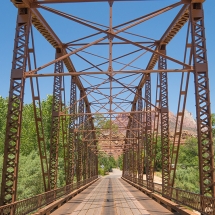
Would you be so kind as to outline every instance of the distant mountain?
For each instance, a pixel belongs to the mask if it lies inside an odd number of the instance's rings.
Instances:
[[[193,117],[192,113],[185,110],[183,124],[183,130],[189,131],[190,133],[195,134],[196,134],[196,131],[197,127],[195,119]],[[129,114],[118,114],[115,120],[114,119],[114,124],[118,125],[118,127],[126,127],[128,122],[128,118]],[[175,131],[176,119],[177,118],[175,114],[173,112],[169,111],[169,128],[171,133]],[[152,126],[154,121],[155,115],[155,114],[156,113],[152,112]],[[180,119],[179,117],[179,121],[178,124],[179,126]]]
[[[100,134],[99,139],[101,139],[99,142],[100,150],[103,151],[116,158],[118,155],[122,153],[122,148],[124,143],[123,139],[124,139],[126,133],[126,129],[129,117],[129,114],[123,113],[125,114],[118,114],[114,120],[114,124],[118,125],[118,132],[116,133],[112,133],[112,142],[109,141],[110,135],[110,130],[104,131]],[[182,137],[181,142],[183,143],[187,137],[196,136],[197,130],[197,124],[193,116],[189,111],[185,110],[184,117],[182,133]],[[170,110],[169,115],[169,130],[170,140],[173,140],[174,136],[176,121],[176,115],[172,112]],[[154,122],[155,114],[156,113],[152,112],[152,125],[154,125]],[[159,126],[159,134],[160,132],[160,124]],[[180,119],[179,117],[179,121],[178,126],[180,123]]]

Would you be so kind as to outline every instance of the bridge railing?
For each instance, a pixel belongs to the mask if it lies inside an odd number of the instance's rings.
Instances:
[[[172,195],[170,199],[175,202],[186,206],[195,210],[201,213],[202,214],[215,214],[215,198],[205,196],[195,193],[187,191],[177,188],[169,187],[169,193],[173,194]],[[132,177],[128,176],[123,176],[123,177],[132,182],[139,185],[140,186],[147,188],[147,181]],[[150,191],[156,192],[154,193],[162,194],[162,184],[154,183],[153,183],[153,189]]]
[[[0,207],[0,215],[13,215],[13,214],[17,215],[21,215],[30,213],[47,205],[66,195],[91,182],[97,178],[97,176],[95,176],[90,178],[77,183],[70,184],[63,187],[40,194],[27,199],[22,200],[6,205]]]

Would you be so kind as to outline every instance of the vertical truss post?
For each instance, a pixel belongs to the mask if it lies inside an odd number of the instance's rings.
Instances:
[[[40,99],[39,84],[37,76],[36,78],[30,77],[30,83],[32,95],[32,100],[33,108],[35,123],[37,138],[38,145],[40,158],[42,174],[44,187],[44,190],[47,191],[49,190],[49,180],[48,163],[46,150],[46,146],[44,132],[42,116],[41,102]],[[29,46],[28,57],[28,68],[31,72],[32,68],[31,55],[32,53],[34,69],[36,69],[37,68],[36,63],[36,59],[34,41],[33,30],[31,26],[31,49]]]
[[[89,149],[89,156],[90,158],[88,164],[88,173],[90,179],[92,176],[92,169],[91,162],[92,152],[90,147]]]
[[[168,197],[169,199],[170,195],[169,190],[168,188],[170,179],[169,160],[170,158],[169,137],[169,117],[168,96],[168,83],[167,74],[166,72],[162,72],[161,74],[160,72],[160,96],[161,120],[161,140],[162,160],[162,195]],[[163,70],[167,69],[167,65],[166,58],[160,56],[159,58],[158,65],[159,69],[163,69]],[[166,54],[166,46],[162,44],[159,50],[160,53]]]
[[[36,78],[36,82],[35,86],[31,77],[30,80],[30,81],[32,93],[33,106],[34,112],[35,122],[37,137],[39,151],[41,164],[42,173],[44,186],[44,190],[47,191],[50,189],[49,184],[49,177],[48,162],[46,150],[46,145],[44,131],[42,116],[41,104],[40,99],[39,87],[38,78]]]
[[[90,158],[89,164],[90,166],[90,177],[93,177],[93,156],[94,152],[93,154],[93,148],[90,148],[89,154]],[[94,145],[94,140],[93,142],[94,137],[94,133],[91,133],[90,137],[92,142],[92,145]],[[93,130],[93,121],[91,118],[90,129]]]
[[[125,173],[124,173],[127,178],[129,175],[129,165],[128,167],[129,163],[128,150],[126,147],[125,158],[124,164],[125,162],[124,166],[125,164]]]
[[[68,129],[67,128],[67,117],[66,115],[62,115],[60,120],[61,120],[61,138],[64,154],[64,164],[65,180],[67,185],[68,180],[66,179],[68,179],[69,163],[69,149],[67,133]],[[64,77],[62,77],[63,81],[62,79],[61,97],[61,112],[64,112],[66,108],[65,107],[66,102],[65,87]]]
[[[145,113],[146,109],[146,102],[144,102],[144,106],[143,111],[144,109],[143,118],[143,123],[142,134],[143,138],[142,136],[143,145],[142,143],[143,149],[143,159],[142,163],[143,167],[142,169],[143,173],[144,176],[144,172],[146,175],[146,111]]]
[[[129,139],[126,140],[125,151],[125,163],[122,165],[125,165],[125,174],[127,178],[129,175]],[[130,137],[129,136],[129,130],[128,130],[127,130],[126,134],[126,138]],[[128,126],[127,128],[128,129]]]
[[[127,149],[126,144],[127,146],[127,140],[125,140],[125,144],[123,150],[123,172],[122,173],[123,177],[127,177],[127,162],[128,164],[127,157]]]
[[[93,177],[95,173],[94,167],[95,168],[94,164],[95,166],[95,157],[94,150],[93,150],[91,155],[92,157],[92,164],[91,162],[92,172],[91,170],[92,174],[91,172],[92,176]]]
[[[90,153],[90,159],[91,157],[90,162],[90,177],[93,177],[93,153],[91,148]]]
[[[91,178],[92,176],[91,172],[92,168],[91,163],[91,147],[90,149],[91,144],[89,144],[88,147],[88,155],[89,159],[87,163],[88,165],[87,170],[88,174],[88,178]],[[93,130],[92,123],[92,117],[91,115],[88,123],[89,129],[89,130]],[[89,143],[91,143],[93,139],[93,134],[92,132],[88,132],[90,133],[89,138]]]
[[[126,167],[126,157],[127,153],[125,152],[125,148],[124,146],[123,157],[123,169],[122,176],[125,177],[126,177],[126,170],[127,172]]]
[[[11,203],[16,201],[19,159],[20,145],[21,126],[22,118],[22,114],[24,94],[24,88],[25,84],[24,73],[26,70],[27,59],[28,53],[28,47],[29,35],[31,23],[31,16],[30,11],[26,8],[19,8],[17,18],[15,39],[12,66],[11,74],[9,95],[8,108],[6,128],[6,132],[4,148],[4,156],[2,176],[1,192],[0,205]]]
[[[130,173],[132,181],[133,181],[134,173],[134,143],[133,139],[134,137],[132,132],[130,132],[130,138],[132,138],[128,141],[130,141]],[[134,120],[133,122],[134,118],[132,116],[131,118],[131,122],[130,129],[132,130],[134,126]]]
[[[83,147],[82,149],[83,143],[82,139],[83,137],[83,131],[84,115],[84,101],[82,98],[79,103],[79,109],[78,111],[80,115],[79,116],[79,129],[77,142],[78,146],[77,145],[78,155],[77,172],[77,176],[78,188],[80,185],[80,181],[82,180],[83,172],[83,157],[82,159]],[[83,96],[83,91],[80,91],[80,98],[84,97]]]
[[[210,103],[209,88],[208,69],[206,48],[203,7],[202,1],[194,1],[197,3],[191,3],[190,8],[190,14],[192,34],[192,50],[193,54],[194,74],[195,89],[196,103],[197,127],[198,142],[199,162],[200,189],[200,194],[207,195],[215,197],[214,178],[215,180],[214,171],[214,161],[213,144],[212,135],[211,116]]]
[[[152,77],[148,76],[145,85],[145,90],[146,108],[146,135],[145,133],[146,141],[146,172],[147,188],[150,190],[154,189],[153,188],[153,167],[152,162],[153,164],[152,138],[152,134],[151,127],[152,129],[151,120],[151,78]]]
[[[160,113],[157,108],[155,111],[154,116],[154,122],[153,137],[153,141],[152,145],[153,149],[152,148],[153,158],[153,180],[154,178],[154,172],[156,163],[157,145],[158,136],[159,130],[159,119]],[[159,74],[157,74],[157,78],[156,91],[156,97],[155,104],[158,109],[159,107],[160,109],[160,79]]]
[[[138,116],[138,134],[138,141],[137,145],[138,149],[137,156],[137,162],[138,168],[137,166],[138,172],[138,179],[140,182],[143,178],[143,138],[142,134],[143,122],[143,117],[142,113],[139,113]],[[141,88],[139,89],[138,90],[138,101],[137,110],[139,111],[143,111],[143,107],[142,94],[142,88]]]
[[[88,145],[89,142],[87,142],[85,143],[86,151],[86,159],[85,163],[86,167],[86,179],[90,178],[89,175],[90,175],[89,172],[90,172],[89,169],[89,159],[90,161],[89,153],[89,149],[90,149]],[[86,116],[86,128],[87,132],[86,133],[87,139],[90,139],[91,141],[91,136],[90,138],[91,135],[89,131],[90,129],[90,122],[91,116],[87,115]],[[86,113],[88,109],[88,106],[86,106]]]
[[[62,76],[54,76],[53,93],[52,114],[51,130],[50,147],[50,162],[49,166],[50,182],[50,188],[51,190],[57,188],[57,183],[58,163],[58,158],[59,138],[60,120],[60,116],[59,116],[61,105],[61,100],[62,100],[61,96],[62,80]],[[63,62],[61,61],[57,61],[59,62],[55,63],[55,68],[54,73],[59,74],[63,72]],[[57,48],[56,51],[56,58],[57,58],[62,55],[61,51],[62,50]]]
[[[98,167],[97,162],[97,157],[96,153],[97,149],[96,144],[97,146],[96,141],[94,141],[95,150],[93,154],[93,159],[94,157],[93,162],[93,176],[96,176],[97,172],[97,165]]]
[[[87,133],[89,123],[88,119],[89,115],[85,115],[84,118],[84,125],[83,140],[84,138],[83,147],[83,162],[82,160],[83,164],[83,180],[87,179],[87,166],[88,158],[87,160],[88,156],[87,155],[88,143],[87,139],[89,138],[88,135],[88,131]],[[87,106],[85,109],[86,113],[87,111]]]
[[[128,157],[129,161],[128,159],[129,169],[129,179],[132,179],[133,174],[132,176],[133,170],[133,159],[132,144],[132,140],[129,138],[132,138],[132,135],[130,131],[128,136],[129,140],[129,150],[128,148],[129,152],[128,150],[129,158]],[[130,127],[131,129],[132,127],[132,121]]]
[[[95,151],[93,151],[93,159],[92,163],[93,161],[92,165],[93,163],[92,167],[92,171],[93,175],[91,176],[95,176],[98,175],[98,158],[96,154],[95,156]],[[95,149],[97,153],[97,141],[95,139],[96,139],[96,135],[95,131],[93,131],[92,134],[92,140],[94,140],[93,143],[93,145],[95,146],[94,150]],[[95,130],[94,125],[92,120],[90,121],[91,123],[91,129],[93,130]]]
[[[76,103],[75,105],[77,99],[76,90],[76,78],[74,75],[72,78],[71,76],[71,80],[70,97],[70,114],[69,125],[69,129],[68,152],[68,172],[67,176],[68,176],[67,180],[67,184],[69,184],[73,183],[74,178],[75,160],[75,146],[76,136],[75,129],[76,115],[77,108]]]
[[[129,170],[130,172],[129,166],[130,168],[129,164],[130,166],[129,161],[129,148],[127,148],[126,155],[126,173],[127,179],[130,175],[130,173]]]
[[[91,167],[90,164],[90,157],[91,159],[90,154],[90,148],[88,145],[87,150],[87,160],[88,158],[87,167],[87,179],[90,178],[91,173],[90,175],[91,168],[90,170]]]
[[[170,174],[170,186],[174,188],[174,181],[175,183],[177,165],[181,140],[183,125],[185,108],[186,106],[186,102],[188,90],[190,73],[182,73],[180,88],[179,94],[178,107],[176,117],[175,129],[173,142],[172,145],[171,155],[170,166],[171,173]],[[187,30],[187,36],[186,41],[184,58],[184,62],[186,62],[188,49],[192,48],[188,45],[189,36],[190,32],[190,22],[189,22]],[[188,64],[191,65],[192,59],[192,50],[190,50],[190,53],[189,60]],[[172,190],[171,192],[171,197],[172,195]]]
[[[93,158],[94,162],[93,167],[94,172],[93,170],[94,173],[93,176],[97,175],[96,174],[96,155],[94,151],[93,156],[94,160]]]
[[[42,174],[44,187],[45,192],[49,190],[49,177],[48,162],[47,155],[45,138],[44,131],[42,114],[41,103],[40,99],[39,82],[37,77],[33,78],[34,77],[30,77],[30,83],[32,95],[32,102],[33,106],[35,123],[37,138],[38,145],[40,158]],[[34,42],[33,30],[31,26],[31,40],[32,46],[29,50],[28,55],[28,66],[29,70],[32,70],[31,53],[33,58],[34,69],[36,69],[37,68],[36,63],[36,58]]]
[[[125,177],[125,159],[126,155],[125,150],[125,146],[123,149],[123,156],[122,154],[123,158],[123,162],[122,171],[122,176]]]
[[[137,125],[137,114],[134,113],[132,117],[133,117],[132,120],[132,125],[131,129],[133,129],[132,134],[132,141],[131,139],[132,145],[132,151],[133,155],[132,153],[133,159],[132,163],[133,175],[132,173],[133,181],[135,182],[137,175],[137,139],[136,141],[137,135],[136,136],[137,132],[138,131],[136,131],[138,123]],[[136,110],[136,103],[134,106],[134,110]]]
[[[98,154],[95,155],[96,157],[95,170],[95,176],[98,176]],[[97,151],[97,148],[96,149]]]

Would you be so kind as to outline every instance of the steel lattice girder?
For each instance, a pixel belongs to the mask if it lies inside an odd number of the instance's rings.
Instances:
[[[138,113],[138,128],[141,130],[138,130],[138,162],[138,179],[142,179],[143,177],[143,131],[144,127],[143,120],[143,113]],[[143,102],[141,96],[142,98],[142,89],[139,89],[138,94],[139,92],[139,95],[137,103],[138,103],[137,108],[138,111],[142,111],[143,109]]]
[[[71,115],[69,120],[69,138],[68,142],[69,146],[68,155],[69,159],[68,164],[68,174],[67,183],[69,184],[73,182],[75,171],[74,172],[75,164],[75,149],[76,133],[74,132],[75,128],[75,124],[76,118],[75,116],[77,109],[77,105],[75,105],[76,99],[77,101],[76,88],[77,88],[76,83],[76,77],[71,77],[71,81],[70,100],[70,114],[75,114],[73,115]]]
[[[51,131],[50,146],[50,164],[49,168],[50,180],[50,189],[54,189],[57,188],[57,182],[58,162],[58,156],[59,140],[60,120],[60,116],[59,116],[61,105],[62,100],[61,95],[62,81],[62,77],[60,76],[54,76],[53,93],[52,113]],[[64,62],[60,61],[55,64],[55,73],[62,73],[63,71],[63,63]],[[56,52],[56,56],[57,58],[61,54],[61,50],[57,48]]]
[[[201,195],[206,195],[215,196],[215,184],[214,165],[213,142],[212,136],[211,115],[210,105],[209,86],[207,56],[205,38],[204,18],[203,11],[203,7],[202,3],[192,3],[190,6],[192,38],[192,42],[193,58],[195,72],[194,73],[195,88],[196,102],[197,124],[198,141],[199,159],[200,188]]]
[[[146,153],[146,170],[147,188],[150,190],[152,190],[153,177],[153,170],[152,163],[153,159],[152,152],[152,132],[151,111],[151,104],[150,106],[151,100],[151,78],[149,74],[145,84],[145,96],[146,100],[145,104],[146,108],[146,115],[145,113],[146,119],[145,137]]]
[[[82,144],[83,132],[82,132],[84,125],[83,127],[84,121],[84,115],[82,114],[79,117],[79,129],[77,143],[78,162],[76,167],[77,169],[77,181],[79,184],[81,180],[82,182],[83,172],[83,164],[82,166],[83,160],[83,142]],[[78,111],[79,113],[84,113],[84,101],[82,98],[79,103],[79,107]],[[83,95],[83,91],[80,91],[80,97],[81,99]]]
[[[17,184],[18,174],[19,155],[20,145],[21,124],[22,120],[22,114],[24,94],[24,88],[25,84],[24,73],[26,70],[27,59],[28,53],[28,46],[29,34],[31,26],[31,16],[30,11],[26,8],[21,8],[18,10],[14,48],[11,75],[8,109],[6,128],[6,132],[4,154],[4,159],[2,177],[1,195],[0,204],[1,205],[16,201]]]
[[[168,84],[167,73],[163,72],[164,73],[160,73],[160,97],[161,117],[161,140],[162,160],[162,191],[163,195],[168,197],[170,196],[168,187],[169,185],[170,176],[169,165],[170,165],[169,161],[170,157],[169,134],[169,116],[168,95]],[[159,68],[167,69],[167,63],[165,58],[161,57],[159,57],[159,62],[158,64]],[[167,46],[163,45],[160,48],[160,52],[166,52],[166,47]]]

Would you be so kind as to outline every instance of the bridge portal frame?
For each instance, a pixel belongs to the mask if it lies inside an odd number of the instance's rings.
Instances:
[[[175,172],[177,164],[177,158],[175,159],[174,168],[171,168],[169,149],[168,124],[168,104],[167,81],[167,73],[166,60],[170,60],[183,66],[182,72],[188,72],[193,71],[195,80],[197,125],[199,160],[200,186],[200,194],[215,197],[214,183],[215,179],[214,171],[211,117],[208,77],[208,71],[204,24],[203,0],[183,0],[170,6],[137,19],[130,22],[124,23],[120,26],[112,27],[112,16],[110,16],[110,22],[109,31],[104,30],[89,23],[69,15],[47,7],[43,5],[50,3],[87,2],[105,2],[101,0],[65,0],[39,1],[33,2],[30,0],[19,1],[13,0],[13,2],[18,9],[18,14],[15,41],[13,63],[11,74],[11,85],[10,89],[5,143],[4,160],[0,203],[1,205],[16,201],[20,140],[22,112],[25,80],[28,77],[40,77],[36,73],[50,65],[64,62],[70,73],[76,77],[76,84],[81,93],[80,100],[72,101],[79,104],[80,110],[79,115],[79,128],[84,126],[88,121],[91,126],[87,126],[88,136],[90,136],[89,144],[96,147],[88,152],[86,147],[83,156],[80,152],[80,145],[76,139],[74,145],[78,151],[78,173],[78,181],[82,181],[82,160],[87,156],[93,156],[87,171],[86,162],[84,165],[84,178],[88,178],[87,173],[92,177],[98,173],[97,141],[94,128],[90,106],[85,90],[76,71],[69,57],[88,47],[98,44],[107,38],[116,38],[122,41],[126,44],[131,44],[152,53],[152,56],[145,71],[140,71],[143,74],[136,91],[131,89],[123,84],[113,77],[113,73],[112,66],[106,74],[111,80],[117,82],[135,94],[131,111],[137,111],[137,103],[140,99],[145,101],[146,120],[145,133],[145,140],[142,135],[144,145],[142,153],[137,150],[137,142],[131,139],[140,136],[131,129],[143,124],[142,120],[138,122],[138,115],[134,114],[130,115],[127,134],[125,140],[124,158],[123,177],[134,180],[137,170],[136,165],[140,162],[135,159],[142,157],[137,155],[145,153],[148,158],[146,162],[142,158],[141,163],[142,168],[146,167],[147,175],[147,185],[148,189],[153,190],[153,162],[150,155],[155,155],[153,145],[151,125],[151,108],[153,107],[157,112],[157,121],[160,117],[161,123],[162,149],[163,165],[162,167],[164,174],[162,178],[163,185],[162,194],[171,199],[171,193],[168,186],[174,186],[174,181],[170,180],[171,171]],[[106,36],[88,44],[84,44],[81,48],[69,52],[39,12],[36,7],[41,8],[96,30],[100,33],[105,33]],[[131,41],[118,35],[120,33],[138,24],[173,8],[179,5],[183,5],[181,9],[172,22],[159,41],[155,43],[155,50],[144,46],[140,43]],[[62,55],[49,63],[37,68],[26,70],[27,61],[27,57],[29,53],[28,41],[31,24],[33,24],[52,45],[57,49],[61,49]],[[193,67],[191,61],[187,64],[166,55],[164,49],[186,22],[190,22],[192,42],[191,41],[192,50],[191,54],[193,61]],[[152,105],[150,97],[150,72],[159,72],[160,77],[158,87],[160,91],[160,96],[156,101],[157,105]],[[138,90],[145,87],[145,97],[141,96]],[[73,141],[68,147],[69,151],[73,153]],[[109,67],[112,61],[112,50],[110,49]],[[67,178],[69,184],[73,177],[71,172]],[[153,69],[157,62],[159,63],[159,68],[157,71]],[[176,153],[171,155],[177,157],[179,148],[180,147],[176,147]],[[54,75],[57,79],[68,74]],[[72,161],[68,159],[68,167],[73,166]],[[114,1],[108,1],[111,9]],[[178,132],[179,138],[182,132],[181,126]],[[74,115],[74,111],[69,114],[63,113],[61,115]],[[180,115],[184,118],[184,108]],[[128,25],[128,26],[118,30],[121,26]],[[54,184],[51,189],[57,188]],[[109,39],[109,45],[113,41]],[[136,168],[132,173],[132,167]],[[88,114],[90,117],[83,118]],[[42,176],[45,178],[45,171]],[[98,68],[95,64],[93,68]],[[46,184],[46,178],[43,183]],[[55,83],[54,88],[58,85]]]

